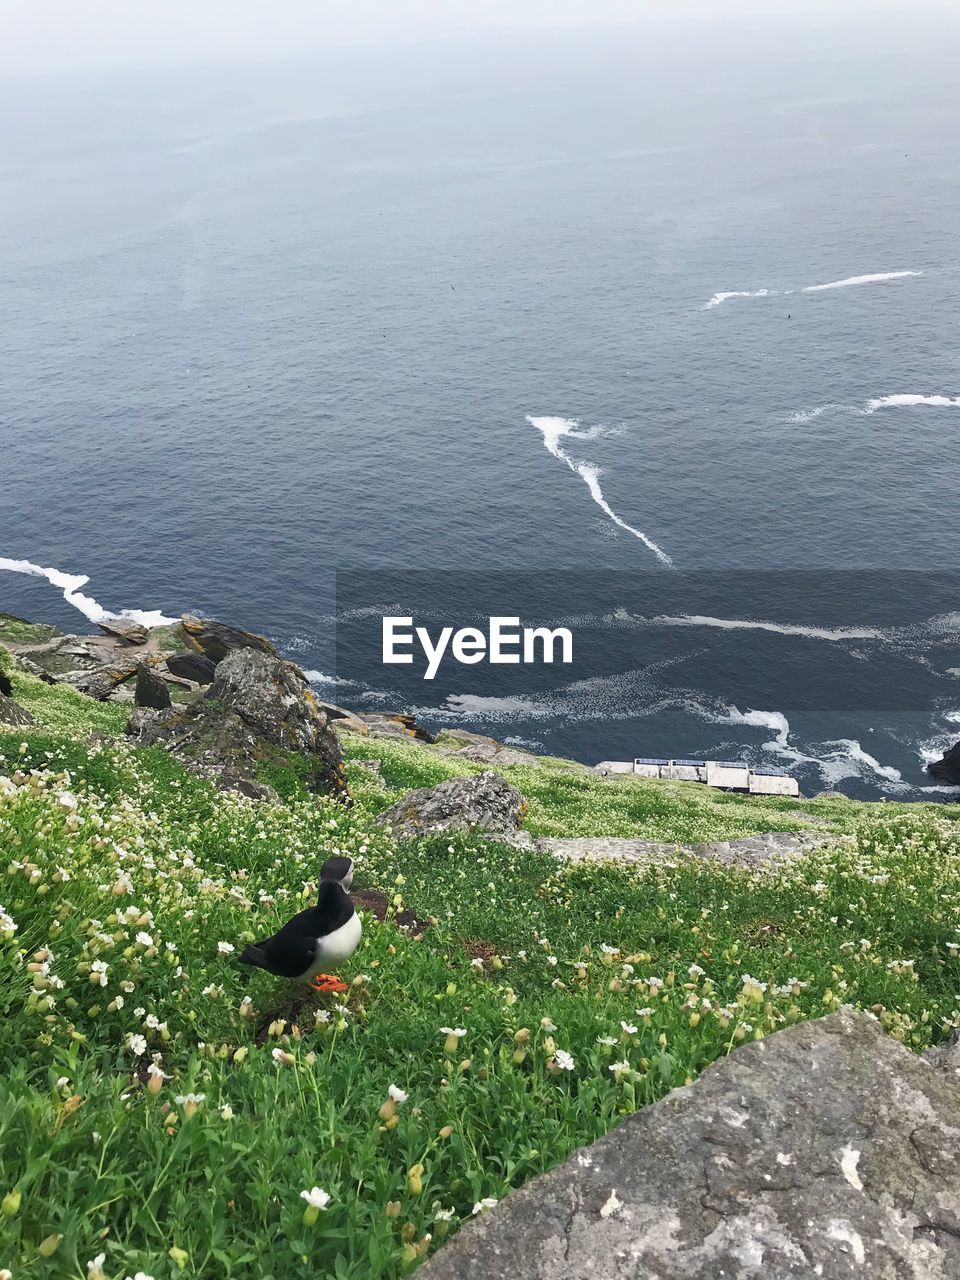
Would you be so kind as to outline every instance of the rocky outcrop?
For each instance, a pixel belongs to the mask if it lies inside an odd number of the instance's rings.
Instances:
[[[189,614],[182,614],[181,624],[188,643],[198,652],[202,652],[216,665],[232,652],[245,649],[252,649],[276,657],[278,652],[272,642],[265,637],[210,619],[201,619]]]
[[[356,714],[335,704],[318,700],[318,706],[327,716],[337,730],[351,732],[366,736],[370,732],[368,724]]]
[[[515,837],[525,810],[525,802],[519,790],[500,776],[490,771],[468,777],[448,779],[431,788],[421,788],[409,792],[395,804],[381,813],[376,820],[380,825],[389,827],[398,839],[403,840],[455,830],[472,830],[509,839]]]
[[[213,681],[216,671],[216,664],[204,654],[191,650],[184,650],[168,655],[165,660],[166,668],[173,676],[190,681],[202,686],[208,685]]]
[[[11,697],[0,691],[0,726],[28,726],[34,723],[33,715]]]
[[[296,665],[251,648],[231,652],[217,667],[216,678],[204,696],[186,706],[158,712],[139,709],[129,720],[127,733],[142,745],[162,744],[186,766],[224,786],[251,794],[250,784],[256,782],[257,767],[289,751],[303,754],[310,766],[307,784],[315,790],[347,795],[339,742]]]
[[[772,871],[786,863],[797,860],[823,845],[843,843],[847,838],[829,832],[777,832],[704,843],[674,843],[615,837],[576,837],[564,838],[544,837],[535,842],[539,849],[565,861],[612,861],[642,865],[673,864],[688,859],[760,871]]]
[[[617,1129],[467,1224],[419,1273],[429,1280],[685,1280],[877,1277],[887,1280],[928,1280],[960,1276],[960,1088],[891,1040],[865,1013],[841,1012],[748,1044],[705,1071],[699,1080],[628,1118]]]
[[[110,698],[121,684],[136,673],[140,664],[136,658],[125,659],[118,654],[115,660],[101,664],[98,668],[91,670],[84,669],[68,672],[59,677],[58,682],[69,684],[80,693],[101,701]]]
[[[372,736],[405,737],[432,744],[436,741],[435,735],[419,723],[413,715],[404,713],[365,713],[358,713],[359,718],[366,724],[368,733]]]
[[[522,765],[530,767],[540,767],[540,761],[531,753],[495,742],[489,744],[481,742],[477,742],[464,747],[454,753],[457,758],[487,764],[495,767],[509,765]]]
[[[939,761],[930,762],[927,766],[928,772],[939,781],[951,785],[960,786],[960,742],[948,749]]]
[[[118,617],[101,621],[98,625],[101,631],[118,639],[125,644],[134,646],[145,645],[149,637],[149,632],[146,626],[126,618]]]
[[[173,704],[169,688],[163,679],[146,664],[142,664],[137,668],[134,701],[137,706],[159,710],[165,710]]]

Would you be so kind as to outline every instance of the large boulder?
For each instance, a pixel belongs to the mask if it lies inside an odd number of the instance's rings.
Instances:
[[[210,619],[202,619],[189,614],[182,614],[181,624],[188,643],[198,652],[202,652],[215,664],[221,662],[229,653],[244,649],[252,649],[277,657],[277,649],[268,638]]]
[[[168,655],[165,660],[167,669],[173,676],[188,680],[200,685],[208,685],[213,681],[216,671],[216,664],[204,654],[191,650],[184,650]]]
[[[928,772],[939,781],[952,785],[960,786],[960,741],[947,750],[940,760],[929,763],[927,767]]]
[[[874,1277],[878,1280],[928,1280],[960,1276],[960,1087],[892,1041],[866,1014],[843,1012],[749,1043],[707,1070],[698,1080],[628,1118],[617,1129],[469,1223],[420,1273],[429,1280],[683,1280]]]
[[[454,830],[477,830],[487,835],[515,839],[526,806],[523,796],[517,788],[490,770],[476,775],[446,780],[431,788],[422,788],[411,791],[377,817],[377,823],[389,827],[397,838],[402,840]]]
[[[0,692],[0,726],[28,726],[34,724],[34,719],[31,713],[17,703],[12,697]]]
[[[137,706],[160,710],[164,710],[173,705],[169,687],[162,678],[146,664],[141,664],[137,669],[134,696],[134,701]]]
[[[223,785],[252,794],[246,784],[255,781],[257,767],[262,763],[281,759],[285,751],[303,754],[309,763],[308,784],[316,790],[347,796],[340,744],[297,666],[252,648],[231,652],[217,667],[216,679],[203,697],[187,705],[156,713],[139,708],[128,723],[128,734],[142,745],[162,744],[190,769]]]

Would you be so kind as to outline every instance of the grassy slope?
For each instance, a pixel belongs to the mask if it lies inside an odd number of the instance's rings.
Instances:
[[[526,793],[534,832],[701,839],[798,826],[797,813],[813,813],[858,836],[857,847],[831,849],[771,879],[703,868],[562,868],[546,857],[458,836],[395,848],[372,820],[401,791],[478,768],[402,742],[350,740],[348,758],[381,757],[387,790],[354,762],[348,769],[358,802],[352,811],[305,796],[295,767],[272,776],[288,803],[263,807],[222,795],[182,773],[164,753],[87,742],[118,711],[17,679],[17,693],[42,726],[0,737],[0,901],[17,932],[0,922],[0,1177],[21,1195],[15,1214],[0,1217],[0,1262],[18,1278],[85,1277],[87,1261],[103,1251],[108,1280],[144,1271],[153,1278],[402,1276],[485,1197],[500,1197],[741,1042],[849,1002],[876,1010],[891,1032],[917,1049],[960,1021],[957,998],[960,903],[955,808],[744,800],[671,784],[605,782],[564,766],[504,769]],[[380,886],[434,924],[418,942],[393,924],[366,919],[362,946],[345,971],[355,984],[342,1004],[312,995],[298,1008],[289,985],[241,967],[219,948],[267,932],[312,894],[319,862],[341,849],[358,857],[358,883]],[[304,1222],[300,1191],[317,1185],[333,1197],[314,1225]],[[392,1083],[409,1094],[392,1119],[380,1112]],[[141,1085],[155,1053],[166,1076],[156,1094]],[[455,1051],[444,1028],[466,1029]]]

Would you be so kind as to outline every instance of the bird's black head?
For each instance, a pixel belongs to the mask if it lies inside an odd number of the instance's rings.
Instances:
[[[337,856],[326,860],[322,865],[320,875],[321,881],[334,881],[340,884],[345,891],[349,891],[352,883],[354,868],[354,861],[351,857]]]

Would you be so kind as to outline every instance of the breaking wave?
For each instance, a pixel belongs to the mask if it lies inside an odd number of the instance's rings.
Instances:
[[[589,441],[611,433],[607,428],[599,427],[582,430],[576,420],[553,416],[537,416],[527,415],[527,421],[542,433],[545,446],[550,454],[565,464],[584,481],[593,499],[613,523],[639,540],[667,567],[674,566],[671,557],[642,531],[629,524],[611,508],[604,495],[599,481],[602,471],[595,465],[573,459],[562,446],[560,441],[567,438],[580,441]]]
[[[167,617],[159,610],[126,609],[116,612],[106,610],[94,597],[80,593],[80,589],[90,581],[89,577],[84,575],[71,575],[54,568],[40,566],[25,560],[17,560],[0,557],[0,570],[46,579],[53,586],[61,590],[64,600],[79,611],[93,624],[120,618],[131,620],[147,627],[171,625],[179,619]]]

